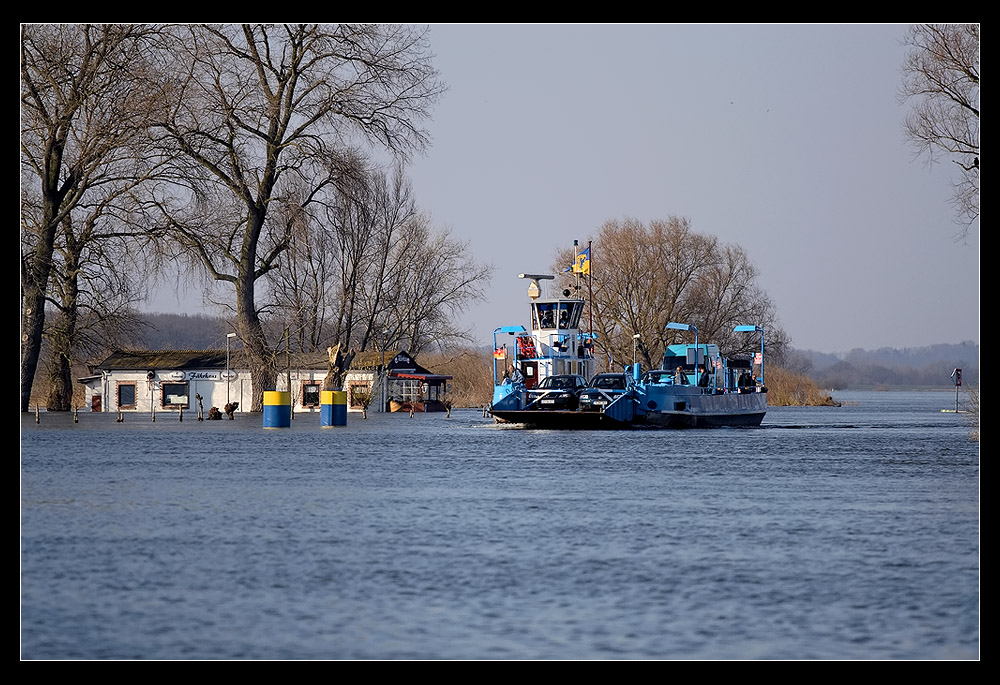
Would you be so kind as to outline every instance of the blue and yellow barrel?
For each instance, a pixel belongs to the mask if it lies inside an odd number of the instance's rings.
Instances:
[[[272,428],[289,427],[291,422],[291,396],[290,392],[284,391],[265,391],[263,399],[263,428]]]
[[[321,426],[325,427],[330,426],[342,426],[347,425],[347,391],[321,391]]]

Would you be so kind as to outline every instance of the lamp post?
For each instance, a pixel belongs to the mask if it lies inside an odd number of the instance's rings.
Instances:
[[[694,362],[697,367],[701,356],[699,352],[698,343],[698,330],[694,325],[674,322],[670,322],[666,324],[666,328],[671,329],[693,331],[695,335],[695,358]]]
[[[231,332],[226,334],[226,372],[227,394],[227,405],[230,405],[230,386],[231,382],[230,361],[230,340],[236,336],[236,333]]]
[[[380,412],[386,412],[386,387],[388,375],[386,367],[385,354],[387,346],[387,341],[388,333],[383,329],[381,337],[376,337],[376,342],[381,342],[380,347],[379,385]]]

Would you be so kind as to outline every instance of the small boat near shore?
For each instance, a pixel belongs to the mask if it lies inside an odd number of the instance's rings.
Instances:
[[[625,367],[626,390],[608,396],[607,402],[583,412],[561,388],[552,388],[547,395],[542,380],[555,376],[582,376],[588,380],[595,377],[594,335],[579,329],[586,301],[574,297],[540,298],[539,281],[554,279],[553,275],[523,274],[519,277],[532,280],[529,289],[531,330],[518,325],[497,327],[494,331],[493,396],[489,410],[496,422],[555,429],[622,429],[646,427],[687,428],[736,426],[759,427],[767,411],[767,391],[763,375],[763,330],[757,325],[737,325],[733,331],[761,334],[761,349],[749,359],[726,358],[716,344],[698,342],[698,329],[690,324],[670,322],[667,328],[694,332],[694,342],[667,346],[659,368],[643,371],[638,363]]]

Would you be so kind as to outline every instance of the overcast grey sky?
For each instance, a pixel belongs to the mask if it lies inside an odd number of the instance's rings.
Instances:
[[[687,217],[695,230],[745,247],[760,270],[762,281],[796,347],[832,352],[859,347],[906,347],[979,338],[979,230],[965,245],[954,242],[948,162],[929,170],[906,145],[900,125],[907,107],[897,102],[905,25],[723,25],[432,25],[430,38],[436,65],[450,90],[435,110],[432,149],[410,169],[418,200],[436,222],[469,239],[477,259],[494,263],[489,302],[470,309],[467,316],[487,342],[494,326],[527,323],[526,286],[517,273],[550,271],[555,251],[592,238],[605,220],[632,217],[646,222],[675,215]]]
[[[966,244],[954,241],[948,161],[929,169],[905,143],[900,125],[907,107],[897,102],[905,25],[431,25],[430,40],[436,66],[449,89],[429,122],[433,146],[408,169],[418,202],[436,224],[467,240],[478,261],[492,263],[489,301],[471,306],[464,316],[484,345],[497,325],[527,324],[526,284],[516,274],[549,271],[556,251],[593,238],[605,220],[633,218],[646,222],[675,215],[689,218],[693,229],[747,249],[795,347],[834,353],[854,348],[907,347],[979,339],[980,246],[978,224]]]

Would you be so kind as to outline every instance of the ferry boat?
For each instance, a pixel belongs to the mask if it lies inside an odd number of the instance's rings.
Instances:
[[[493,397],[489,410],[496,422],[543,428],[588,429],[649,427],[686,428],[760,425],[767,411],[767,390],[763,377],[764,329],[755,325],[736,326],[733,331],[760,334],[761,348],[752,359],[728,359],[721,354],[718,345],[698,342],[698,329],[692,324],[670,322],[667,328],[694,332],[694,343],[668,345],[659,368],[643,372],[639,363],[625,367],[625,390],[608,394],[606,403],[589,402],[585,411],[573,400],[572,393],[579,397],[578,377],[595,378],[594,335],[580,329],[585,301],[564,290],[563,297],[541,298],[539,282],[556,278],[546,274],[519,274],[520,278],[529,279],[531,330],[519,325],[498,327],[494,330]]]

